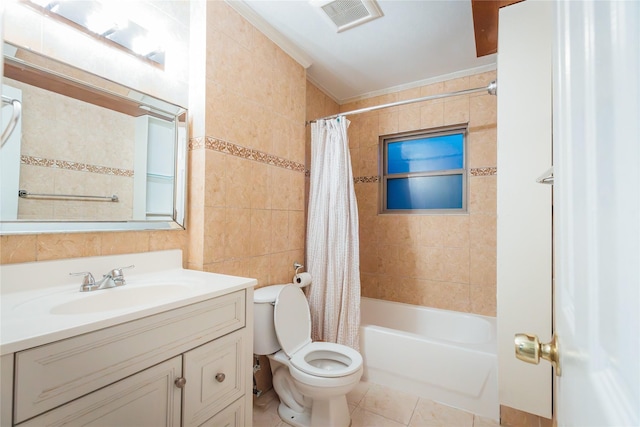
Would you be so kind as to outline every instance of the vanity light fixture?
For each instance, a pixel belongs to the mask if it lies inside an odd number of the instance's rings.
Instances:
[[[125,19],[117,19],[112,14],[102,13],[93,13],[86,17],[85,26],[86,24],[86,29],[95,34],[97,34],[103,37],[108,37],[116,31],[125,29],[128,25],[129,21]]]
[[[140,36],[132,40],[132,47],[131,47],[134,52],[147,58],[156,54],[162,51],[162,49],[155,40],[148,36]]]
[[[156,66],[163,68],[165,61],[165,51],[156,37],[140,25],[124,17],[122,11],[118,11],[96,0],[21,0],[21,2],[59,21],[69,25],[104,42],[127,52]],[[120,5],[126,5],[123,1]]]

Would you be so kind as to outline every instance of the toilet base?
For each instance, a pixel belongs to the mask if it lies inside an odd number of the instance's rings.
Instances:
[[[311,426],[314,427],[328,426],[337,427],[349,427],[351,423],[351,418],[345,394],[326,399],[314,399],[312,407],[312,413]]]
[[[305,408],[305,411],[301,413],[293,410],[284,404],[284,403],[280,403],[278,407],[278,413],[281,419],[286,423],[295,427],[311,427],[311,414],[309,408]]]
[[[297,412],[281,402],[278,407],[278,413],[281,419],[286,423],[295,427],[347,427],[351,425],[351,419],[345,395],[331,399],[315,401],[313,407],[313,414],[311,408],[307,408],[302,412]]]

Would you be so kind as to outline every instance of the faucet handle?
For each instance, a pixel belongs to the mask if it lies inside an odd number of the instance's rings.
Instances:
[[[122,270],[126,269],[133,268],[136,266],[134,265],[129,265],[131,266],[119,267],[114,269],[110,271],[109,275],[113,278],[123,278],[124,275],[123,274]]]
[[[77,272],[73,273],[69,273],[69,275],[74,276],[83,276],[83,280],[81,286],[81,291],[85,291],[92,290],[92,288],[96,286],[95,279],[91,272]]]
[[[122,286],[126,284],[126,281],[123,274],[122,270],[135,267],[134,265],[130,265],[130,266],[123,267],[119,267],[114,269],[109,272],[108,276],[113,280],[113,284],[116,286]]]

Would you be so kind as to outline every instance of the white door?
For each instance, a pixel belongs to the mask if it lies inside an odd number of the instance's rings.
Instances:
[[[499,9],[498,62],[497,201],[497,302],[499,389],[500,404],[548,418],[552,417],[552,370],[549,364],[526,364],[516,359],[514,353],[514,334],[522,332],[536,333],[544,341],[551,340],[552,331],[552,186],[536,184],[536,179],[552,165],[552,80],[553,4],[547,1],[525,1]]]
[[[556,290],[555,295],[556,334],[559,338],[562,375],[556,379],[558,426],[640,426],[640,292],[640,1],[557,1],[554,70],[554,214]]]

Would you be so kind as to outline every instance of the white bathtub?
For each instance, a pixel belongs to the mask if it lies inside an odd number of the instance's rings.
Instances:
[[[497,384],[496,325],[495,318],[430,308],[363,297],[361,304],[360,350],[363,356],[365,365],[363,378],[371,382],[410,393],[471,412],[475,414],[497,420],[499,416],[499,409]]]

